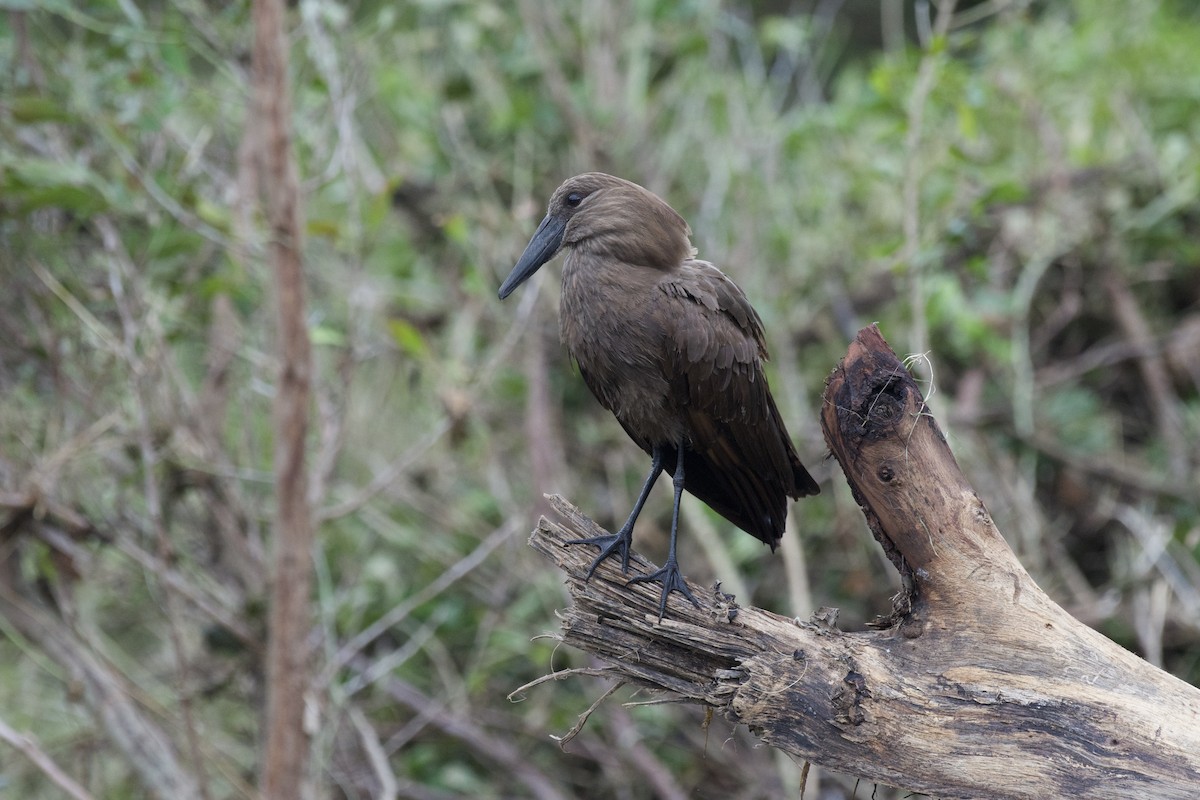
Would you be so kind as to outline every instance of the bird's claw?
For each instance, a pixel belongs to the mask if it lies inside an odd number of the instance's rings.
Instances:
[[[590,566],[584,580],[590,580],[600,564],[611,555],[619,552],[621,559],[621,570],[623,575],[628,572],[628,568],[632,538],[631,534],[623,531],[614,534],[606,534],[583,538],[568,540],[565,544],[572,545],[577,544],[594,545],[598,547],[600,552]]]
[[[665,613],[669,594],[675,590],[683,595],[697,608],[701,607],[687,586],[675,561],[669,560],[662,567],[653,573],[633,577],[628,581],[627,585],[635,583],[659,583],[663,586],[660,602],[658,621],[661,623]]]

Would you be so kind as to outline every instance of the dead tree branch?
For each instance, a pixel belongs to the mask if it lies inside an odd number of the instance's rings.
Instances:
[[[995,527],[983,503],[965,479],[912,379],[874,327],[863,329],[827,383],[823,413],[825,435],[875,535],[908,586],[883,630],[845,633],[821,621],[794,621],[757,608],[739,608],[730,595],[693,588],[703,608],[672,602],[662,623],[656,623],[656,590],[644,584],[627,585],[616,564],[605,562],[590,583],[582,580],[594,554],[589,548],[565,546],[566,540],[596,535],[598,527],[562,498],[550,498],[564,522],[541,519],[530,544],[565,570],[574,605],[563,614],[563,641],[610,661],[619,677],[712,706],[758,733],[764,741],[803,759],[878,782],[943,797],[1033,798],[1083,796],[1191,798],[1200,782],[1200,691],[1149,664],[1069,616],[1032,581]],[[650,571],[647,561],[634,558],[633,572]]]

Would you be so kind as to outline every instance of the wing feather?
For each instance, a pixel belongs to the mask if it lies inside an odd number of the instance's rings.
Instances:
[[[702,261],[689,261],[661,281],[662,318],[669,320],[666,330],[672,346],[663,366],[674,397],[682,403],[690,439],[685,456],[685,487],[739,527],[775,547],[783,533],[787,498],[815,494],[819,489],[796,455],[765,379],[761,365],[767,354],[761,319],[739,288],[714,266]]]

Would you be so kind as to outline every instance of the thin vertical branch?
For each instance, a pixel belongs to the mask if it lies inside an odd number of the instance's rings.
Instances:
[[[1154,346],[1155,334],[1126,281],[1119,271],[1119,256],[1114,252],[1103,279],[1105,289],[1117,324],[1125,336],[1140,353],[1137,363],[1145,389],[1146,398],[1158,435],[1166,454],[1169,473],[1172,480],[1184,480],[1191,472],[1185,428],[1164,357]],[[1115,245],[1109,244],[1109,250],[1116,250]]]
[[[891,53],[899,50],[905,45],[904,0],[882,0],[880,7],[881,17],[881,32],[884,50]]]
[[[307,636],[310,626],[311,549],[313,538],[305,454],[311,375],[311,346],[305,323],[305,297],[301,255],[301,215],[299,182],[292,149],[290,116],[291,112],[283,0],[254,0],[253,13],[255,32],[253,57],[256,117],[247,127],[260,126],[263,136],[267,214],[271,235],[268,251],[276,289],[279,374],[274,403],[275,437],[274,463],[276,506],[273,573],[271,581],[267,665],[266,745],[261,777],[262,795],[269,800],[294,800],[301,797],[309,759],[309,743],[303,727],[304,704],[309,685]]]
[[[379,739],[378,734],[362,711],[356,707],[352,707],[349,712],[349,718],[358,734],[366,759],[379,783],[376,797],[380,800],[396,800],[399,791],[398,781],[388,762],[388,757]]]
[[[908,272],[912,316],[912,352],[925,353],[928,349],[928,334],[926,317],[924,266],[920,253],[920,206],[919,189],[922,175],[921,150],[926,103],[937,79],[937,65],[944,57],[944,40],[953,16],[956,0],[942,0],[938,5],[937,16],[933,26],[933,37],[925,45],[927,50],[920,63],[914,87],[910,97],[905,145],[905,169],[903,183],[903,226],[904,242],[901,260]]]
[[[529,447],[530,472],[533,486],[550,486],[559,483],[566,471],[560,454],[564,452],[558,408],[551,393],[545,327],[537,324],[526,338],[528,346],[524,365],[529,387],[526,400],[524,425]],[[544,499],[536,502],[531,511],[535,519],[550,509]]]

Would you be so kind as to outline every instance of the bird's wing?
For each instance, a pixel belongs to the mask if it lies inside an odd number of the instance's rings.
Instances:
[[[743,529],[774,546],[783,532],[787,495],[795,497],[816,493],[817,487],[797,457],[763,375],[762,362],[767,356],[761,320],[739,288],[716,268],[705,262],[689,261],[659,283],[673,351],[664,364],[675,397],[687,399],[685,409],[696,463],[686,464],[688,489]]]

